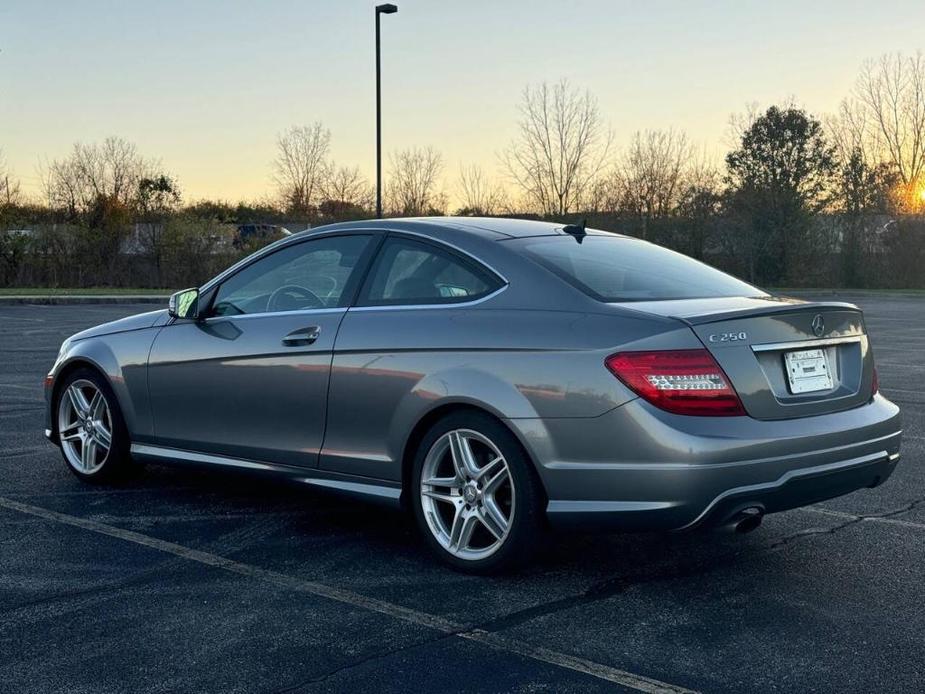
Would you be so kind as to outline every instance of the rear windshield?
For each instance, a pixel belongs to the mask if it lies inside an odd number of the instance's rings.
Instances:
[[[513,242],[529,257],[599,301],[610,302],[737,296],[765,296],[766,292],[688,257],[653,244],[625,237],[588,235],[581,238],[581,242],[570,236],[524,238]]]

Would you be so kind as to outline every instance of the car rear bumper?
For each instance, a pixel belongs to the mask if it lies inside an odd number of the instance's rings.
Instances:
[[[765,513],[789,510],[846,494],[861,488],[878,486],[890,476],[899,458],[899,454],[875,455],[792,470],[776,480],[725,489],[704,505],[704,497],[666,501],[551,500],[546,510],[552,525],[561,527],[582,526],[590,529],[609,530],[678,530],[725,525],[745,509],[756,508]]]
[[[885,482],[898,462],[901,436],[900,409],[878,394],[870,403],[849,411],[790,420],[760,421],[745,417],[687,417],[665,413],[638,399],[597,418],[561,420],[508,420],[534,457],[548,496],[547,514],[553,525],[608,530],[675,530],[724,524],[742,509],[755,507],[766,513],[799,507]]]

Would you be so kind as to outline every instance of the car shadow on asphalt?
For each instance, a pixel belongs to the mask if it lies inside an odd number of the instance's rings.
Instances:
[[[148,465],[140,476],[121,484],[95,489],[97,495],[118,497],[121,490],[149,491],[176,515],[213,515],[217,519],[237,515],[257,521],[264,517],[278,520],[261,529],[268,536],[285,534],[287,540],[331,547],[331,552],[344,551],[339,545],[350,543],[362,550],[374,571],[379,559],[393,564],[398,557],[425,572],[448,572],[426,551],[410,513],[368,502],[244,472],[215,471],[210,469]],[[644,533],[594,533],[550,530],[532,564],[492,580],[516,582],[549,575],[583,577],[587,580],[636,581],[641,575],[686,574],[701,572],[720,557],[759,549],[768,542],[761,539],[761,532],[743,536],[711,531]]]

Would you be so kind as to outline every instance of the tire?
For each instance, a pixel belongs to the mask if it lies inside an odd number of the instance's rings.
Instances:
[[[488,574],[506,571],[522,566],[532,557],[545,530],[544,493],[532,463],[516,438],[502,423],[487,414],[465,411],[450,414],[438,421],[425,436],[418,447],[413,462],[410,496],[416,521],[428,545],[440,560],[459,571],[477,574]]]
[[[85,482],[102,483],[123,479],[136,473],[141,468],[130,457],[130,439],[115,395],[105,378],[92,368],[79,368],[67,375],[57,392],[53,413],[55,429],[58,435],[59,446],[67,468],[76,476]]]

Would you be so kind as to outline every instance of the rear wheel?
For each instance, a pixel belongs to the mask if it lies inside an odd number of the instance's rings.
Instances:
[[[57,430],[61,451],[68,468],[81,479],[94,482],[111,480],[123,476],[136,468],[130,458],[128,434],[114,394],[104,378],[91,369],[78,369],[67,376],[59,391],[56,408],[57,420]]]
[[[531,557],[543,531],[543,495],[541,486],[531,463],[513,434],[502,424],[490,416],[472,412],[460,412],[446,417],[436,424],[422,441],[415,458],[412,484],[415,515],[429,545],[440,558],[454,568],[472,573],[491,573],[515,567]]]

